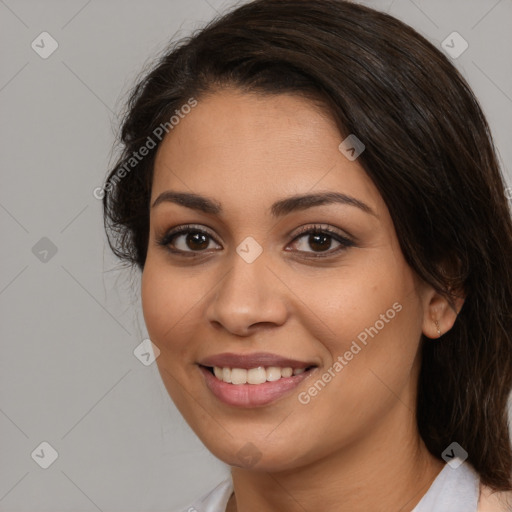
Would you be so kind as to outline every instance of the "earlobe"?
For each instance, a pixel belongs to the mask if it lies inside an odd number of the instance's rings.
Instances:
[[[437,332],[438,337],[439,337],[443,334],[442,333],[440,329],[439,322],[437,319],[434,321],[436,326]]]
[[[430,339],[439,339],[452,328],[463,305],[464,297],[460,295],[454,296],[454,307],[449,303],[448,299],[437,292],[433,291],[425,311],[423,325],[423,334]]]

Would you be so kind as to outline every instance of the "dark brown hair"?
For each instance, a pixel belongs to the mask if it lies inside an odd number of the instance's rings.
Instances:
[[[512,490],[512,455],[506,405],[512,384],[512,222],[489,126],[471,89],[446,56],[413,29],[389,15],[343,0],[258,0],[242,6],[216,20],[190,38],[176,42],[136,86],[130,98],[121,132],[122,154],[107,178],[103,200],[105,221],[110,246],[117,256],[143,270],[148,243],[150,198],[154,158],[158,145],[153,132],[193,97],[198,98],[226,86],[263,94],[291,93],[321,99],[339,127],[341,138],[353,133],[367,146],[358,160],[380,192],[389,209],[404,256],[413,271],[451,301],[456,293],[466,293],[466,300],[452,329],[435,342],[422,338],[422,365],[419,379],[417,417],[419,431],[430,452],[437,457],[455,440],[468,452],[468,460],[481,476],[482,482],[497,490]],[[127,167],[127,162],[151,138],[156,144],[145,157]]]

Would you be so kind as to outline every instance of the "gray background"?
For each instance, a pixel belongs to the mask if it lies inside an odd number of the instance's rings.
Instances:
[[[108,249],[103,235],[100,202],[92,196],[113,159],[112,146],[122,104],[142,67],[174,37],[185,35],[234,3],[219,0],[73,1],[0,0],[0,112],[1,167],[0,218],[2,232],[0,281],[1,335],[0,377],[0,511],[170,511],[186,505],[221,481],[228,469],[202,446],[170,402],[155,365],[144,366],[132,352],[146,336],[141,314],[138,273],[120,270]],[[454,30],[468,40],[469,48],[454,62],[471,84],[490,122],[508,184],[512,165],[512,0],[379,0],[363,2],[406,21],[438,46]],[[44,30],[50,33],[60,46],[47,60],[40,57],[30,45]],[[45,440],[60,454],[48,469],[42,469],[30,455]]]

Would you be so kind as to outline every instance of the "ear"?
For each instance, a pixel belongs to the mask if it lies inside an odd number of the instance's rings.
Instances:
[[[425,336],[432,339],[437,339],[450,330],[453,326],[464,302],[465,296],[463,292],[452,293],[453,307],[447,299],[432,288],[425,294],[422,331]]]

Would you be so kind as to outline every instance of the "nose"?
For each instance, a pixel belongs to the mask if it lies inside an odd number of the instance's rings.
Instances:
[[[220,326],[233,334],[240,336],[248,336],[261,329],[283,325],[286,321],[288,314],[286,295],[286,288],[267,265],[264,253],[252,263],[248,263],[235,253],[233,260],[233,265],[210,296],[210,300],[206,312],[208,321],[218,328]]]

